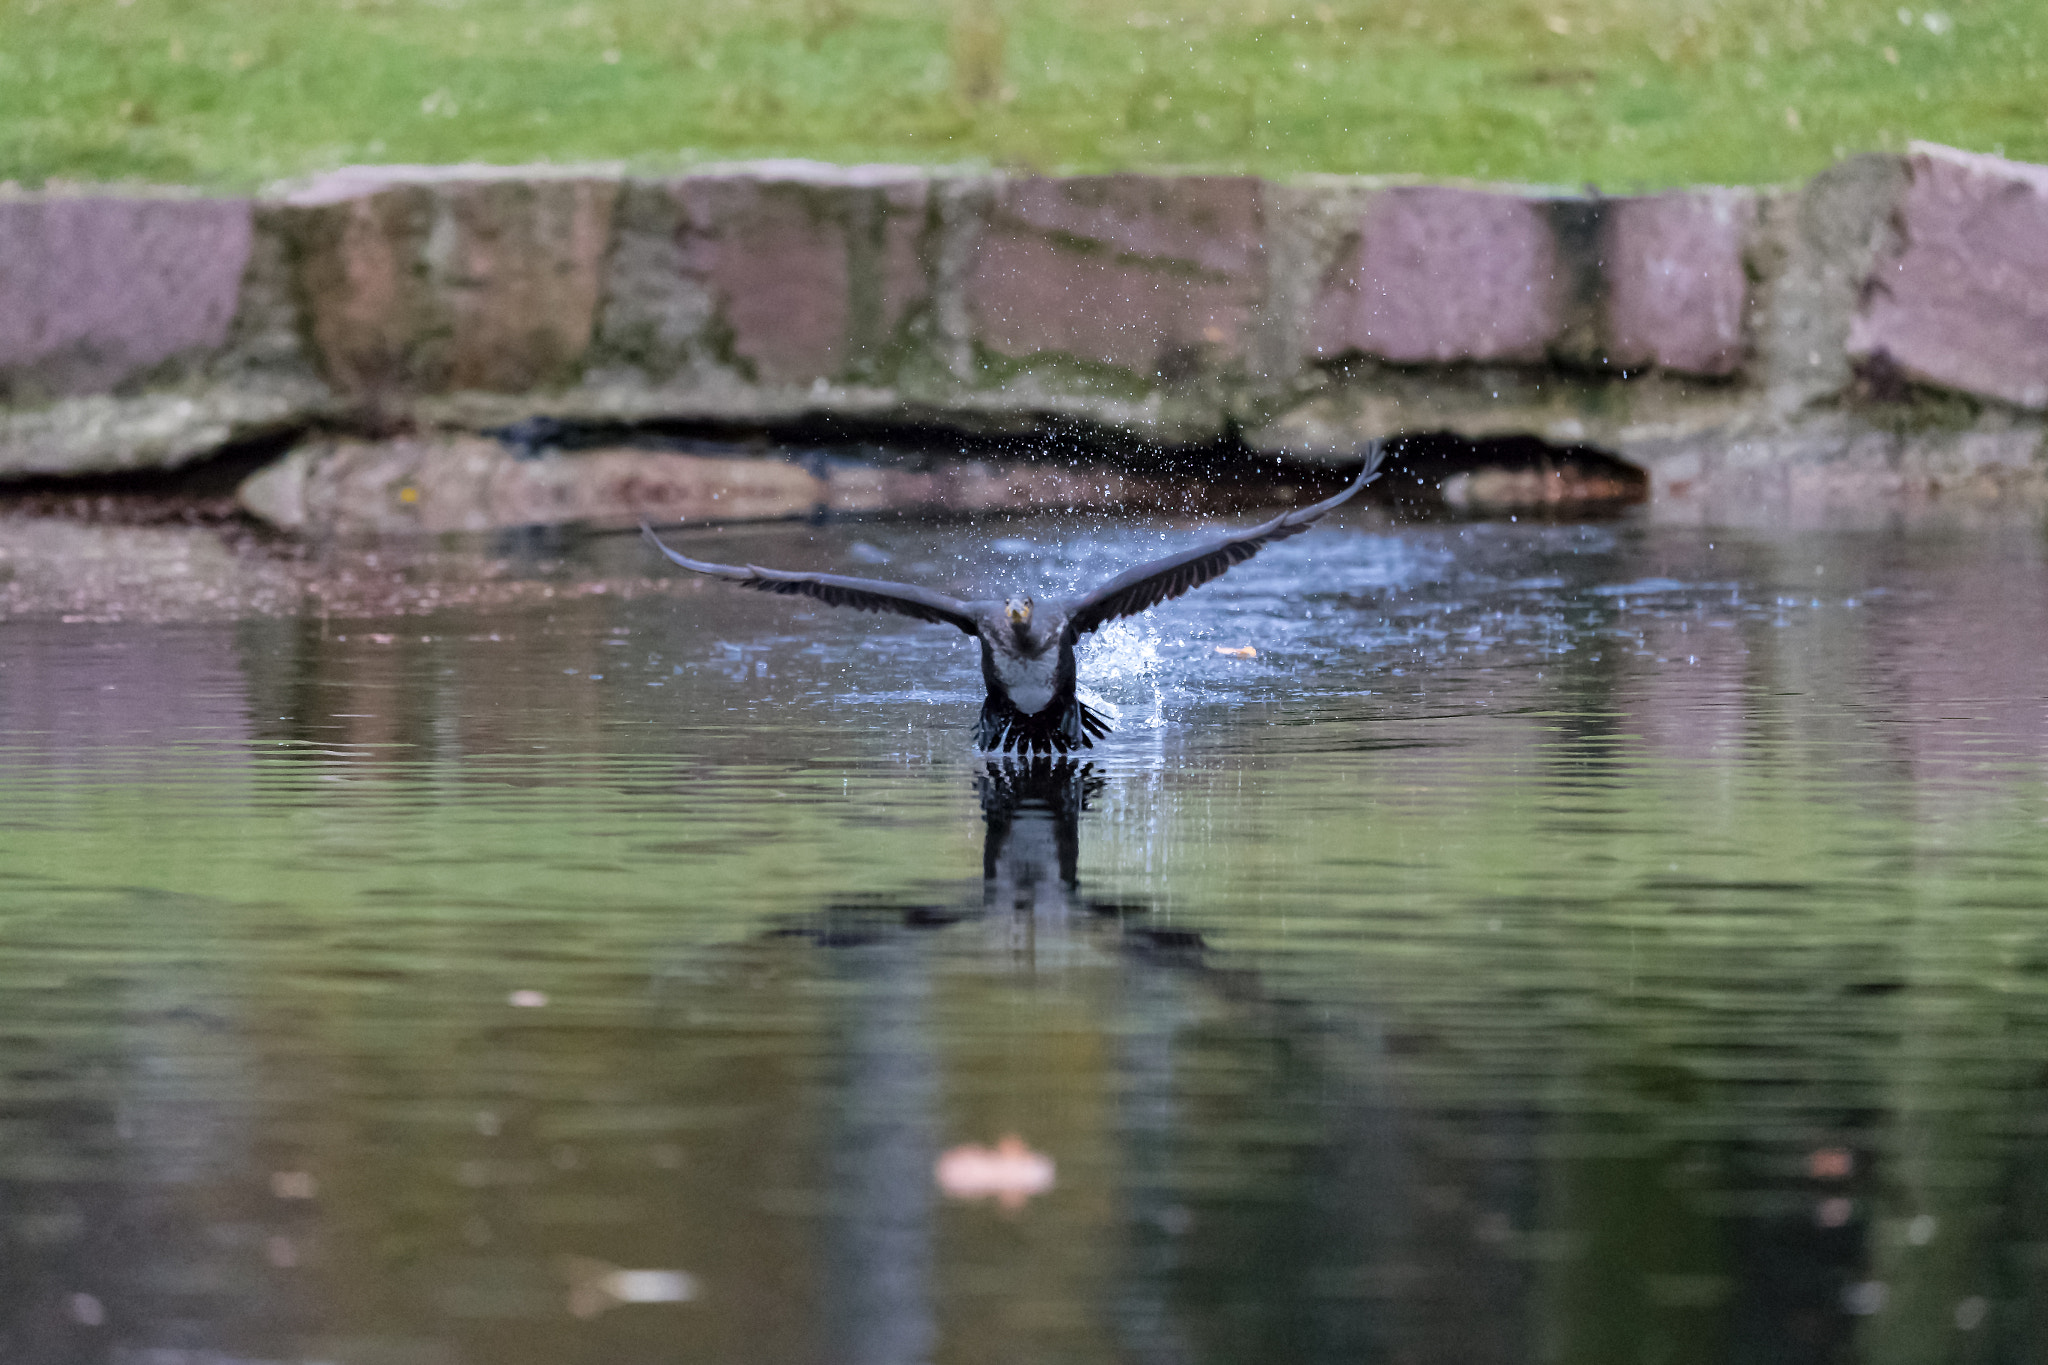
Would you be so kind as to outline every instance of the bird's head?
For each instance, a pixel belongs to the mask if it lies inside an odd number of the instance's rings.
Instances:
[[[1033,599],[1029,597],[1012,597],[1005,602],[1005,614],[1014,628],[1020,632],[1027,628],[1031,618],[1033,607]]]

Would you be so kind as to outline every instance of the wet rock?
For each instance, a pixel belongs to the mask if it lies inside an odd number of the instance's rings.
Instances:
[[[314,182],[289,196],[308,330],[327,378],[341,390],[360,399],[467,389],[513,392],[561,385],[575,378],[592,336],[618,184],[612,179],[525,169],[392,167],[352,169]]]
[[[244,508],[279,529],[315,535],[470,532],[529,525],[574,523],[623,528],[644,519],[658,524],[779,520],[829,513],[967,514],[1006,509],[1095,508],[1161,504],[1170,494],[1164,485],[1108,470],[1069,470],[958,459],[901,467],[710,455],[619,447],[523,458],[493,439],[457,435],[373,441],[311,441],[247,479],[236,495]]]
[[[1401,187],[1375,192],[1365,201],[1361,218],[1312,304],[1306,337],[1311,356],[1331,359],[1353,351],[1404,365],[1541,360],[1565,327],[1568,303],[1555,236],[1542,201],[1487,191],[1434,187]]]
[[[686,518],[742,521],[807,516],[823,501],[822,482],[801,465],[782,461],[714,458],[646,451],[599,450],[521,460],[496,440],[471,436],[309,443],[247,480],[237,495],[248,510],[281,529],[319,534],[480,531],[513,526],[578,522],[627,526],[642,517],[661,522]]]
[[[1563,463],[1520,469],[1489,467],[1458,473],[1445,480],[1441,490],[1443,501],[1451,507],[1477,512],[1539,511],[1553,513],[1569,513],[1596,508],[1616,507],[1643,501],[1648,495],[1647,481],[1640,476],[1629,478],[1613,472],[1581,469]]]
[[[180,357],[220,347],[227,339],[252,241],[251,204],[246,200],[97,195],[0,198],[0,401],[19,404],[107,391]]]
[[[1744,360],[1744,326],[1750,286],[1744,256],[1755,215],[1755,196],[1741,191],[1692,191],[1603,202],[1601,269],[1605,293],[1603,337],[1608,363],[1624,369],[1659,368],[1689,374],[1719,376],[1735,374]]]
[[[1894,370],[1904,377],[2035,409],[2048,408],[2048,169],[1921,143],[1907,157],[1908,182],[1897,210],[1897,237],[1872,270],[1847,343],[1851,356]]]
[[[1118,176],[1008,180],[995,188],[963,288],[972,342],[987,353],[1010,359],[1064,358],[1169,383],[1242,364],[1266,293],[1262,182],[1246,177]]]

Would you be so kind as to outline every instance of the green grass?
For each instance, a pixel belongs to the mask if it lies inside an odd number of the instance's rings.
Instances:
[[[0,180],[139,179],[238,188],[355,161],[623,160],[647,170],[702,160],[775,155],[1059,169],[1200,168],[1281,175],[1314,171],[1461,176],[1622,189],[1693,181],[1776,182],[1804,177],[1841,155],[1925,138],[2048,161],[2048,12],[2039,0],[1944,0],[1933,16],[1890,0],[1300,0],[1019,0],[955,9],[908,0],[0,0]]]

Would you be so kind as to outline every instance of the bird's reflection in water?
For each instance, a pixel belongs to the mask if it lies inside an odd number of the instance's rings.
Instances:
[[[976,771],[974,781],[985,823],[983,867],[985,911],[1027,911],[1035,917],[1063,917],[1074,908],[1078,879],[1079,819],[1107,783],[1090,764],[1043,757],[989,760]]]
[[[947,1201],[960,1197],[939,1172],[948,1159],[1014,1135],[1015,1152],[1044,1157],[1043,1182],[1005,1214],[1092,1237],[1100,1326],[1117,1359],[1143,1365],[1263,1359],[1315,1362],[1406,1359],[1519,1365],[1530,1358],[1516,1335],[1533,1283],[1511,1231],[1531,1222],[1534,1135],[1519,1108],[1481,1104],[1453,1119],[1421,1124],[1396,1084],[1385,1022],[1369,1004],[1308,1004],[1248,963],[1211,953],[1198,929],[1159,921],[1154,907],[1086,896],[1079,866],[1082,820],[1106,806],[1113,779],[1071,758],[982,763],[970,774],[985,826],[982,885],[924,883],[912,895],[835,902],[813,926],[780,931],[828,947],[830,1065],[819,1074],[827,1191],[817,1232],[822,1278],[818,1335],[846,1365],[932,1360],[948,1311],[960,1311],[962,1274],[943,1252]],[[962,1008],[959,979],[995,970],[1017,983],[999,1010]],[[955,1221],[969,1247],[989,1228]]]
[[[973,923],[987,936],[982,947],[1036,962],[1046,954],[1135,953],[1164,965],[1202,966],[1206,945],[1199,931],[1153,925],[1149,903],[1083,894],[1079,862],[1081,821],[1110,783],[1093,764],[1068,757],[1007,757],[983,759],[973,770],[972,781],[984,823],[983,877],[978,891],[960,883],[926,882],[917,893],[850,897],[828,903],[817,918],[775,929],[774,936],[807,938],[825,947],[869,946],[903,933]]]
[[[934,1022],[934,985],[950,952],[1037,969],[1053,962],[1127,963],[1101,1026],[1114,1043],[1104,1084],[1119,1114],[1118,1141],[1155,1166],[1176,1128],[1176,1039],[1191,1016],[1179,967],[1200,965],[1202,944],[1197,933],[1149,930],[1146,906],[1083,898],[1079,878],[1080,820],[1109,784],[1092,765],[1064,757],[1017,757],[982,761],[971,776],[985,826],[982,887],[928,887],[926,895],[834,903],[814,928],[783,930],[834,949],[832,972],[844,986],[833,1027],[838,1052],[827,1108],[831,1193],[823,1226],[822,1334],[849,1365],[925,1360],[938,1332],[937,1206],[946,1157],[996,1133],[947,1132],[942,1103],[949,1049]],[[1124,1252],[1111,1297],[1117,1333],[1134,1345],[1132,1359],[1187,1360],[1168,1284],[1179,1263],[1176,1246],[1147,1244]],[[1131,1227],[1172,1226],[1183,1213],[1162,1182],[1138,1177],[1128,1191]],[[1005,1140],[1044,1162],[1035,1196],[1053,1188],[1054,1157],[1045,1135],[1031,1129]]]
[[[833,973],[848,987],[833,1031],[840,1043],[829,1136],[831,1194],[824,1229],[823,1329],[840,1361],[863,1365],[924,1359],[936,1337],[934,1175],[941,1158],[940,1085],[944,1055],[930,1017],[935,941],[920,933],[978,917],[1006,940],[1022,934],[1034,946],[1039,925],[1062,931],[1075,914],[1080,814],[1106,784],[1088,765],[1046,758],[987,762],[973,776],[985,825],[984,878],[978,910],[967,887],[935,896],[830,905],[813,935],[822,946],[836,948]]]

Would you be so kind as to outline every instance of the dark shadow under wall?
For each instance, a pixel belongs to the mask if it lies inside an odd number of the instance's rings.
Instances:
[[[0,483],[0,515],[50,516],[112,525],[219,524],[249,520],[235,497],[242,480],[287,453],[304,435],[294,430],[227,445],[205,459],[174,469],[150,468],[124,472],[73,476],[45,476]]]
[[[1111,468],[1171,490],[1155,510],[1186,514],[1226,514],[1322,497],[1342,487],[1354,470],[1349,459],[1303,457],[1255,450],[1233,435],[1195,445],[1159,443],[1120,429],[1051,418],[1031,428],[999,432],[964,431],[933,424],[882,423],[819,416],[792,423],[753,426],[703,422],[584,423],[538,418],[488,432],[520,459],[616,448],[889,467],[914,467],[943,460]],[[1644,471],[1594,446],[1558,446],[1529,435],[1471,439],[1444,432],[1420,432],[1392,438],[1384,472],[1369,493],[1371,500],[1403,517],[1543,514],[1569,517],[1610,513],[1646,500],[1650,483]],[[234,494],[243,479],[289,452],[306,434],[295,430],[226,446],[209,458],[174,470],[152,469],[74,477],[41,477],[0,485],[0,515],[54,516],[103,524],[223,524],[247,519]]]
[[[1648,500],[1649,477],[1642,469],[1588,444],[1559,446],[1529,435],[1471,439],[1444,432],[1425,432],[1394,438],[1377,492],[1380,502],[1407,513],[1483,516],[1506,514],[1576,517],[1611,514]]]

